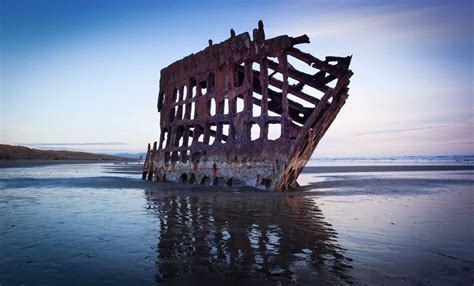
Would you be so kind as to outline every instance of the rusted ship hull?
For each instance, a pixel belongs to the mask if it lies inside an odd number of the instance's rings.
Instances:
[[[335,118],[347,99],[349,80],[353,73],[349,69],[351,57],[327,57],[324,61],[293,47],[310,41],[306,35],[294,38],[285,35],[266,40],[262,21],[253,32],[253,40],[248,33],[237,35],[231,29],[231,38],[215,46],[209,40],[209,47],[172,64],[161,71],[160,88],[158,99],[161,132],[159,141],[154,143],[152,149],[149,143],[142,179],[213,185],[248,186],[266,190],[287,191],[297,186],[297,178],[311,156],[319,142]],[[303,67],[305,71],[297,70],[296,65]]]

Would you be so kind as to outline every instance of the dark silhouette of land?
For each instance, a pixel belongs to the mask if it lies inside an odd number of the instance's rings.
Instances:
[[[114,161],[128,161],[132,159],[117,156],[102,154],[98,154],[63,150],[59,151],[51,150],[41,150],[20,146],[16,146],[0,144],[0,167],[29,166],[56,163],[86,163],[91,162]]]

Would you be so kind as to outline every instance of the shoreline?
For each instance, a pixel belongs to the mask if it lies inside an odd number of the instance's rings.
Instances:
[[[352,173],[375,172],[400,172],[423,171],[474,171],[474,165],[461,164],[457,165],[452,164],[442,165],[436,164],[438,165],[368,165],[328,166],[306,166],[301,173],[304,174],[340,173]],[[123,165],[128,167],[126,171],[140,171],[143,165],[138,163],[137,159],[123,160],[49,160],[45,159],[39,160],[35,159],[25,160],[0,160],[0,169],[9,168],[17,168],[38,167],[51,165],[68,164],[90,164],[111,163]]]

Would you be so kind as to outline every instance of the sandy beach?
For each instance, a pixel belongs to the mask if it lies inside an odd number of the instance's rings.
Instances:
[[[0,230],[2,254],[0,258],[0,284],[5,285],[32,284],[60,284],[83,285],[99,281],[103,284],[124,285],[136,284],[199,285],[220,285],[225,278],[232,285],[328,285],[340,284],[370,285],[431,284],[455,285],[470,284],[474,279],[474,199],[473,190],[474,174],[472,165],[420,166],[331,166],[307,167],[299,179],[304,191],[293,193],[269,193],[244,189],[235,189],[142,181],[140,165],[103,163],[99,164],[70,164],[4,168],[0,170]]]

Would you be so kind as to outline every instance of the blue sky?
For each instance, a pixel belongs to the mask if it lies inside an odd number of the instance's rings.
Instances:
[[[284,34],[295,36],[307,33],[312,43],[299,48],[320,57],[331,55],[354,55],[351,68],[354,72],[349,99],[335,122],[321,142],[315,154],[323,156],[474,154],[473,29],[473,1],[465,1],[188,1],[1,1],[0,58],[0,143],[20,144],[52,149],[75,149],[104,152],[126,151],[143,152],[147,143],[159,139],[159,117],[156,106],[160,70],[171,63],[206,47],[209,38],[218,43],[228,38],[231,27],[238,33],[252,30],[260,19],[264,20],[267,38]]]

